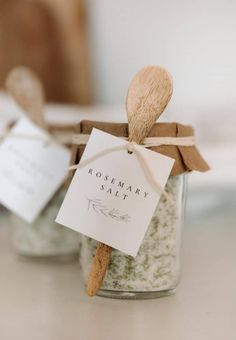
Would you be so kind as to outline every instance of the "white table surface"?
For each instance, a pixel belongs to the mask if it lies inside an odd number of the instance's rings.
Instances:
[[[0,244],[0,340],[99,340],[136,340],[143,339],[180,340],[236,340],[236,233],[235,192],[220,194],[212,193],[211,199],[207,196],[208,208],[200,198],[201,203],[197,208],[190,205],[188,211],[184,235],[182,281],[175,295],[153,300],[133,301],[115,300],[98,297],[90,298],[86,294],[77,263],[69,264],[37,263],[20,259],[16,256],[10,247],[9,236],[11,228],[7,224],[7,217],[1,210]]]
[[[214,170],[206,174],[192,174],[191,184],[195,189],[202,185],[211,185],[210,189],[190,197],[187,218],[184,235],[182,280],[175,296],[153,300],[139,301],[121,301],[95,297],[87,298],[77,263],[67,264],[37,263],[19,259],[9,245],[11,228],[8,224],[6,214],[0,210],[0,340],[127,340],[151,339],[170,340],[236,340],[236,334],[236,189],[230,192],[218,192],[213,188],[217,185],[222,188],[226,187],[230,188],[236,177],[235,158],[235,124],[227,125],[227,135],[223,134],[222,124],[215,124],[220,127],[218,135],[214,129],[211,134],[207,124],[199,123],[198,130],[212,142],[208,148],[203,148],[204,154]],[[62,123],[68,122],[75,123],[82,119],[91,119],[110,120],[111,116],[119,121],[126,121],[124,108],[83,108],[52,105],[46,106],[47,120],[53,122],[60,117]],[[18,107],[0,92],[0,130],[8,120],[23,115]],[[220,141],[221,136],[225,144],[228,136],[229,143],[222,148],[214,145]],[[206,125],[207,132],[202,128]]]

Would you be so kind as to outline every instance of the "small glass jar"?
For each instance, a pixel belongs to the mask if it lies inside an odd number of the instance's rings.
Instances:
[[[149,226],[137,256],[134,258],[123,253],[113,249],[110,262],[102,287],[98,293],[99,296],[115,298],[134,299],[155,298],[174,293],[179,281],[180,273],[180,254],[186,192],[187,175],[183,174],[178,176],[170,176],[165,188],[166,192],[170,194],[175,203],[167,201],[163,194],[160,200]],[[81,234],[80,240],[80,254],[79,259],[82,272],[85,282],[87,282],[92,263],[98,242]]]
[[[79,241],[77,232],[73,231],[54,222],[65,195],[66,190],[63,187],[54,197],[44,209],[37,219],[32,223],[27,223],[19,217],[13,214],[10,215],[10,222],[13,228],[13,245],[16,252],[20,255],[29,256],[35,259],[40,259],[44,258],[63,261],[76,260],[78,253],[78,245]]]

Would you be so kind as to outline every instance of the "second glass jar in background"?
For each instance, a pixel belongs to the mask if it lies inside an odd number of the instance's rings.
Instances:
[[[15,250],[18,254],[35,258],[51,258],[63,261],[76,259],[78,252],[79,235],[78,233],[60,225],[54,222],[65,195],[66,190],[63,187],[53,198],[34,222],[29,224],[16,215],[12,214],[10,216],[10,221],[13,228],[13,245]]]

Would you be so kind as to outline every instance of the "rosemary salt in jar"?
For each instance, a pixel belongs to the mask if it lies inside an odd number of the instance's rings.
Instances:
[[[152,150],[173,158],[175,159],[175,163],[166,185],[165,190],[172,199],[172,201],[167,200],[164,195],[162,195],[151,221],[138,253],[136,257],[134,258],[114,249],[112,251],[109,265],[101,288],[98,292],[98,295],[107,297],[136,299],[143,298],[152,298],[170,294],[174,292],[178,284],[181,270],[181,245],[183,226],[186,195],[187,173],[192,170],[204,171],[208,170],[208,166],[202,158],[195,145],[188,146],[174,145],[163,146],[152,147]],[[80,247],[79,260],[83,278],[86,284],[91,269],[91,265],[97,248],[98,242],[90,238],[81,235],[80,240]],[[182,125],[177,123],[156,123],[147,137],[193,137],[193,130],[191,127]],[[120,137],[127,137],[128,133],[128,128],[127,124],[106,123],[85,121],[79,125],[77,130],[79,134],[90,134],[93,127]],[[82,154],[84,145],[74,145],[74,163],[78,162]]]
[[[58,262],[72,261],[77,259],[78,255],[79,234],[54,222],[68,187],[66,182],[57,192],[33,223],[28,223],[14,214],[10,213],[9,216],[10,224],[12,228],[12,241],[14,250],[17,254],[34,259],[42,259],[60,261]],[[71,143],[74,127],[71,125],[56,125],[55,123],[48,126],[49,132],[69,148],[71,148]]]
[[[33,223],[28,223],[12,214],[10,215],[10,219],[13,229],[13,238],[14,248],[17,253],[23,255],[31,256],[35,258],[44,257],[56,258],[62,260],[67,260],[75,257],[78,252],[78,234],[68,229],[58,225],[54,222],[57,212],[64,197],[65,189],[63,186],[51,200]],[[71,139],[74,129],[72,125],[57,125],[53,124],[49,125],[45,118],[44,105],[44,90],[40,80],[36,74],[31,70],[23,66],[19,66],[10,71],[6,80],[6,87],[9,93],[27,116],[37,126],[46,131],[58,142],[67,146],[71,146]],[[24,157],[33,169],[38,169],[38,165],[31,161],[30,157]],[[37,172],[31,172],[32,181],[37,180]],[[55,164],[64,166],[68,162],[57,163],[55,155]],[[25,172],[27,177],[28,168],[21,165]],[[29,151],[37,155],[32,146]],[[46,186],[49,181],[45,182],[41,182]],[[48,158],[41,157],[44,162]],[[52,161],[51,165],[54,161],[50,154]],[[42,175],[45,176],[44,170]],[[25,137],[27,138],[27,132]]]
[[[181,175],[179,176],[171,176],[168,180],[165,190],[172,198],[173,202],[169,202],[162,196],[153,216],[139,251],[136,257],[129,256],[117,250],[113,249],[109,266],[101,289],[98,294],[101,296],[125,298],[151,298],[169,294],[174,292],[179,281],[180,271],[180,254],[184,212],[186,195],[187,175]],[[80,262],[84,279],[87,280],[91,266],[92,260],[97,247],[97,241],[81,235]]]
[[[48,204],[34,222],[28,223],[19,217],[13,214],[9,215],[10,222],[13,229],[12,236],[14,249],[17,254],[37,259],[51,259],[64,262],[74,260],[77,258],[78,251],[79,237],[77,233],[54,222],[60,206],[64,198],[65,193],[65,189],[63,188],[59,190],[59,191]]]

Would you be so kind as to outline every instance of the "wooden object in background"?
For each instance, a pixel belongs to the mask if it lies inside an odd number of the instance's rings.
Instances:
[[[45,89],[46,96],[46,100],[58,102],[71,102],[81,104],[89,104],[91,101],[91,92],[89,68],[88,46],[86,28],[86,18],[83,0],[0,0],[0,87],[4,88],[5,78],[9,71],[14,67],[21,65],[29,67],[39,75]]]
[[[132,81],[128,93],[126,101],[126,109],[128,117],[129,133],[129,141],[141,144],[150,131],[154,124],[165,108],[171,97],[173,89],[171,75],[164,69],[157,66],[149,66],[139,71]],[[99,242],[92,265],[88,280],[87,292],[89,296],[94,296],[98,291],[101,288],[111,256],[112,248],[105,244]]]
[[[56,141],[70,148],[72,147],[72,138],[74,131],[74,124],[62,124],[64,125],[48,124],[46,120],[45,114],[44,89],[41,81],[33,71],[28,68],[20,66],[22,67],[17,67],[11,70],[7,76],[6,81],[6,88],[8,92],[19,106],[25,111],[28,117],[37,125],[51,134]],[[9,130],[14,124],[10,125]]]
[[[6,83],[6,88],[9,93],[18,104],[28,115],[31,120],[43,129],[47,129],[44,112],[44,90],[42,85],[36,74],[35,74],[29,69],[25,67],[20,66],[15,68],[11,70],[7,76]]]

